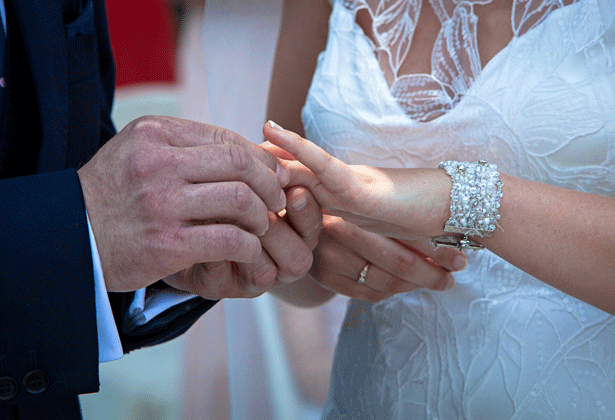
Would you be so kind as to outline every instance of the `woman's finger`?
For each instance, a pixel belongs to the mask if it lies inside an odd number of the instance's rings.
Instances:
[[[288,152],[280,147],[273,144],[268,141],[266,141],[258,145],[268,151],[279,159],[291,160],[295,160],[295,158]]]
[[[444,268],[452,272],[464,270],[467,266],[467,255],[462,251],[454,248],[438,247],[433,246],[428,239],[422,239],[411,241],[397,240],[400,244],[424,258],[431,263]]]
[[[366,263],[364,259],[336,242],[326,234],[322,234],[319,244],[314,253],[314,263],[310,272],[313,278],[324,287],[335,292],[352,298],[376,302],[390,297],[392,293],[384,292],[360,283],[358,280],[360,272]],[[373,274],[369,277],[373,278]]]
[[[354,174],[345,163],[333,157],[313,143],[290,131],[284,129],[270,120],[263,128],[263,132],[266,139],[273,144],[282,148],[291,154],[313,172],[328,189],[335,194],[340,193],[347,192],[347,188],[355,184]]]
[[[394,240],[364,230],[339,218],[332,216],[325,216],[324,223],[324,228],[328,235],[341,245],[351,250],[390,275],[394,278],[402,280],[413,285],[414,288],[428,288],[434,290],[446,290],[454,286],[455,282],[448,267],[442,267],[429,260],[425,257],[414,252],[409,248]],[[390,283],[391,279],[384,276],[379,276],[376,283],[370,283],[379,289],[393,292],[399,288],[394,282],[383,287],[382,282]]]

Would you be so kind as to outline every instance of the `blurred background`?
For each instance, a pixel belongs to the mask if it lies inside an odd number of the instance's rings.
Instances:
[[[219,303],[207,313],[183,336],[165,344],[126,355],[120,360],[100,365],[101,392],[80,397],[84,420],[208,419],[215,420],[269,419],[274,420],[318,420],[327,391],[334,348],[347,303],[346,298],[338,297],[320,308],[302,309],[293,307],[266,294],[254,300],[227,300]],[[117,68],[116,98],[113,113],[117,129],[141,115],[164,115],[185,118],[230,128],[252,141],[259,143],[265,116],[270,73],[281,18],[282,0],[208,0],[206,5],[202,0],[175,1],[171,0],[107,0],[110,35]]]

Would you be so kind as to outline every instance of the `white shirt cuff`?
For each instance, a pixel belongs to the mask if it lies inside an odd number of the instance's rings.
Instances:
[[[99,363],[120,359],[123,355],[123,350],[107,293],[106,286],[104,281],[101,263],[94,236],[89,219],[86,211],[93,264],[95,287],[95,292],[96,314],[98,338],[99,358]]]
[[[120,359],[123,355],[123,350],[109,300],[103,275],[102,268],[94,236],[89,219],[86,211],[94,271],[96,311],[99,354],[99,363]],[[171,307],[182,303],[194,297],[194,294],[177,290],[172,288],[148,290],[144,288],[136,291],[133,301],[129,308],[128,315],[136,325],[143,325]]]
[[[196,296],[190,293],[181,291],[171,288],[165,289],[143,289],[136,291],[134,299],[129,309],[129,316],[135,324],[139,326],[147,323],[166,310],[174,306],[182,303]]]

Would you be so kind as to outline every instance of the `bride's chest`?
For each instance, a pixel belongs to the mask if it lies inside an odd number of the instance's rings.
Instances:
[[[330,42],[320,61],[304,111],[307,135],[338,157],[350,162],[380,166],[435,166],[440,160],[486,158],[496,162],[509,173],[546,182],[555,174],[557,184],[580,189],[571,179],[579,176],[584,190],[591,187],[599,176],[614,186],[615,150],[614,139],[615,99],[611,40],[596,31],[595,3],[583,0],[569,8],[562,8],[522,37],[516,37],[494,56],[456,102],[440,115],[428,122],[419,122],[409,117],[391,90],[378,59],[362,28],[350,25],[344,19],[354,19],[353,15],[343,17],[349,11],[335,10],[331,22]]]

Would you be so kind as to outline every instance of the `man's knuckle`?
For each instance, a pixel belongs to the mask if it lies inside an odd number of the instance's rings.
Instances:
[[[156,150],[138,149],[133,151],[128,159],[127,168],[130,179],[135,180],[148,180],[163,172],[168,173],[176,173],[177,166],[180,165],[180,157],[174,150]]]
[[[235,145],[240,144],[239,138],[237,134],[230,130],[220,127],[216,127],[213,132],[213,139],[215,144],[224,145],[234,144]]]
[[[277,269],[273,264],[262,264],[253,271],[250,287],[252,292],[263,292],[267,290],[272,287],[278,274]]]
[[[228,225],[221,229],[220,240],[220,245],[226,253],[230,255],[234,255],[238,253],[241,245],[241,241],[239,229],[233,226]]]
[[[228,149],[230,165],[236,170],[242,172],[247,170],[251,161],[251,157],[243,147],[233,144],[231,144]]]
[[[243,183],[235,183],[234,188],[233,205],[236,210],[237,211],[243,214],[251,210],[252,208],[253,197],[251,189],[247,185]]]
[[[297,253],[288,268],[288,274],[293,277],[298,278],[304,276],[308,272],[312,265],[313,261],[313,257],[312,252],[306,251]]]
[[[164,133],[164,122],[161,118],[149,115],[148,115],[137,118],[133,122],[131,128],[133,134],[139,137],[152,137],[156,138]]]

